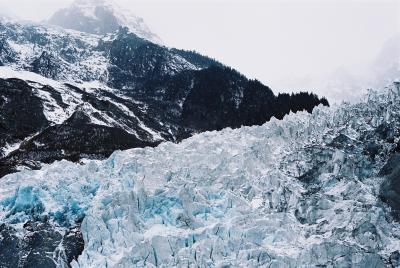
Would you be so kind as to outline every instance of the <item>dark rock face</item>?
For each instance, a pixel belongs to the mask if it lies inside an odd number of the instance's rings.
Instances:
[[[135,88],[139,87],[137,83],[143,84],[143,82],[149,79],[160,78],[166,74],[165,69],[164,69],[168,60],[168,55],[166,50],[159,46],[143,40],[132,34],[121,32],[118,38],[109,44],[106,50],[109,55],[110,60],[113,65],[109,69],[110,76],[109,85],[114,88]]]
[[[399,143],[393,145],[393,149],[391,152],[390,156],[383,167],[381,169],[378,175],[385,177],[385,180],[381,186],[380,195],[381,200],[387,203],[391,208],[393,217],[398,221],[400,221],[400,148]],[[390,125],[386,124],[383,124],[377,127],[376,133],[379,138],[384,140],[390,143],[394,143],[394,142],[399,136],[399,131],[397,126]],[[399,257],[397,260],[392,260],[397,263],[400,259]]]
[[[4,147],[8,143],[13,143],[20,141],[33,134],[38,132],[48,125],[49,123],[43,112],[43,106],[40,98],[34,95],[31,87],[26,82],[16,79],[0,80],[0,147]]]
[[[11,227],[4,224],[0,225],[0,267],[16,267],[31,268],[42,267],[46,268],[57,267],[57,264],[69,267],[69,264],[80,255],[84,248],[84,243],[82,235],[77,227],[61,231],[46,222],[28,222],[24,224],[21,237],[21,231],[17,231]]]
[[[380,195],[381,199],[385,202],[391,207],[392,211],[392,215],[398,220],[400,220],[400,155],[395,153],[389,160],[386,164],[381,171],[381,175],[386,175],[386,181],[382,184],[381,189]]]
[[[390,158],[389,158],[385,165],[384,165],[380,171],[379,175],[382,176],[388,176],[395,172],[396,168],[400,166],[400,153],[395,152]]]
[[[59,74],[61,68],[61,64],[58,61],[58,59],[46,51],[42,53],[40,57],[34,60],[31,66],[31,71],[50,78],[54,79],[58,79],[58,72]]]
[[[189,69],[196,68],[207,68],[213,65],[223,66],[221,64],[207,57],[191,52],[173,49],[168,49],[138,37],[137,35],[130,33],[127,28],[120,28],[115,39],[111,41],[100,41],[98,49],[105,52],[110,60],[111,65],[108,68],[109,76],[108,85],[113,88],[119,88],[140,91],[147,90],[143,86],[159,81],[163,81],[167,78]]]
[[[66,263],[69,264],[73,261],[77,259],[81,254],[84,249],[84,241],[83,236],[80,230],[79,225],[78,227],[70,228],[66,233],[63,238],[63,246],[66,259]]]
[[[400,265],[400,252],[398,251],[394,251],[396,252],[392,252],[390,256],[390,263],[392,267],[399,267]]]
[[[76,162],[83,158],[98,159],[103,159],[109,156],[116,150],[124,150],[132,148],[151,146],[156,146],[159,142],[144,141],[120,128],[97,125],[90,123],[90,119],[82,111],[77,111],[67,120],[63,124],[50,126],[45,129],[37,135],[20,145],[19,149],[11,153],[6,157],[0,160],[0,177],[16,171],[15,166],[23,166],[36,169],[40,167],[40,163],[51,163],[55,161],[64,159]]]
[[[386,124],[383,124],[379,125],[375,131],[379,138],[380,138],[389,142],[393,143],[396,135],[398,135],[398,131],[396,129],[385,123]]]
[[[107,157],[116,150],[121,150],[139,147],[154,146],[155,144],[138,140],[135,136],[121,129],[97,125],[88,123],[84,124],[75,124],[70,121],[65,124],[50,127],[25,144],[21,148],[22,152],[26,151],[35,156],[44,157],[46,153],[53,152],[50,158],[43,158],[35,159],[36,161],[48,163],[54,161],[56,152],[60,152],[59,159],[67,159],[73,161],[77,161],[85,156],[94,156],[94,158],[102,158]]]

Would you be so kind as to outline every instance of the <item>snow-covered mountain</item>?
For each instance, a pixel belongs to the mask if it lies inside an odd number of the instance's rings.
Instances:
[[[399,166],[400,84],[378,91],[370,91],[364,101],[354,104],[344,104],[330,108],[319,106],[312,114],[304,113],[291,114],[280,121],[275,119],[261,126],[250,127],[199,134],[178,144],[164,143],[155,148],[136,149],[123,152],[115,152],[106,162],[90,161],[84,166],[65,161],[57,162],[38,171],[25,171],[0,179],[0,197],[1,243],[7,243],[8,247],[0,247],[0,259],[6,268],[14,264],[43,266],[49,263],[63,268],[70,260],[72,267],[358,267],[400,267],[400,224],[393,219],[399,219]],[[45,251],[47,255],[37,254]]]
[[[150,75],[157,75],[161,76],[173,75],[185,70],[199,70],[217,62],[204,57],[202,62],[191,61],[181,55],[183,51],[170,49],[152,43],[129,32],[129,28],[120,28],[111,34],[103,35],[95,35],[77,31],[63,29],[55,27],[31,24],[22,24],[10,22],[0,23],[0,65],[6,65],[18,70],[22,70],[34,72],[51,79],[72,82],[86,82],[97,81],[114,86],[110,80],[117,80],[114,76],[130,75],[122,78],[131,78],[131,84],[137,83],[134,79],[144,79]],[[121,87],[128,87],[130,81],[126,81]],[[127,66],[128,62],[133,66]],[[126,68],[137,68],[131,70]],[[155,62],[159,66],[154,66]]]
[[[23,168],[39,168],[41,164],[63,159],[78,161],[83,158],[107,158],[114,150],[157,145],[164,141],[179,141],[199,132],[246,125],[262,124],[273,116],[280,118],[291,111],[296,112],[304,109],[310,111],[321,103],[327,105],[327,101],[311,94],[285,95],[275,96],[269,88],[256,81],[249,80],[237,72],[211,59],[193,52],[167,48],[150,42],[135,35],[126,28],[120,28],[116,32],[102,36],[40,25],[25,25],[9,22],[0,24],[0,66],[0,125],[0,177]]]
[[[70,7],[59,10],[51,17],[48,23],[66,28],[88,33],[102,35],[115,32],[120,27],[128,27],[130,31],[140,37],[155,43],[161,44],[160,38],[149,29],[142,18],[138,17],[127,10],[122,8],[112,0],[77,0],[70,5]]]

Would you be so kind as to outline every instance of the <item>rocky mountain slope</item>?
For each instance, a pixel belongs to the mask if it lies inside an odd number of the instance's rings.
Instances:
[[[63,159],[78,161],[82,159],[103,159],[116,150],[157,145],[164,141],[179,141],[199,132],[248,125],[261,124],[273,117],[281,118],[288,113],[304,110],[310,111],[319,104],[328,105],[327,101],[312,94],[281,95],[277,96],[267,87],[256,81],[251,81],[237,72],[211,59],[193,52],[167,48],[141,38],[130,32],[128,28],[119,28],[116,32],[105,35],[92,34],[39,25],[25,25],[9,22],[0,23],[0,135],[0,176],[26,168],[40,168],[41,164]]]
[[[45,265],[62,267],[70,262],[71,267],[337,267],[400,267],[400,224],[395,220],[399,218],[399,161],[400,83],[380,91],[370,91],[363,102],[352,104],[344,104],[330,108],[319,106],[311,114],[304,112],[289,115],[282,120],[274,119],[261,126],[247,127],[198,134],[177,144],[168,141],[155,148],[136,149],[115,153],[105,161],[90,161],[84,166],[65,161],[57,162],[38,171],[25,171],[0,179],[0,218],[2,225],[0,242],[10,246],[0,247],[1,265],[6,266],[19,263],[20,267],[31,267]],[[48,252],[44,256],[34,252]]]

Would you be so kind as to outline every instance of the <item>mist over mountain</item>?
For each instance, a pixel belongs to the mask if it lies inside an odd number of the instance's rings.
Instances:
[[[342,67],[338,68],[333,72],[325,76],[317,75],[305,77],[294,77],[286,79],[281,83],[290,91],[296,89],[297,85],[311,89],[320,92],[329,99],[332,103],[344,101],[357,101],[366,93],[368,89],[377,88],[383,88],[390,85],[399,77],[400,71],[400,35],[395,35],[386,41],[378,54],[374,58],[374,60],[365,62],[362,66],[354,67]]]
[[[153,33],[144,22],[142,18],[138,17],[127,10],[122,9],[118,4],[111,0],[77,0],[72,3],[70,7],[57,11],[47,22],[51,24],[60,26],[67,29],[71,29],[83,32],[102,35],[115,32],[120,27],[128,27],[130,31],[134,33],[138,36],[154,43],[162,43],[158,36]]]
[[[400,71],[400,33],[385,42],[384,46],[375,60],[372,64],[371,69],[372,69],[371,73],[373,76],[372,80],[371,87],[375,87],[389,84],[394,80],[398,79]]]

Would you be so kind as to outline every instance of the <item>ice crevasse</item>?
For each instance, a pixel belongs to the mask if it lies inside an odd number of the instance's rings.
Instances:
[[[0,221],[17,227],[29,220],[48,221],[61,228],[79,223],[85,243],[84,251],[79,258],[71,263],[72,267],[316,267],[385,267],[394,265],[393,253],[400,250],[400,226],[391,216],[389,207],[378,196],[384,178],[377,176],[398,141],[397,133],[390,139],[381,136],[377,130],[383,126],[396,130],[400,122],[400,96],[397,88],[393,86],[379,92],[370,91],[363,101],[355,104],[342,104],[331,108],[317,107],[312,114],[303,113],[291,114],[281,121],[273,119],[264,125],[199,134],[178,144],[164,143],[157,147],[115,152],[107,161],[89,161],[84,166],[61,160],[38,171],[24,171],[0,179]],[[375,154],[369,151],[371,142],[380,148]]]

